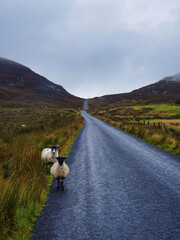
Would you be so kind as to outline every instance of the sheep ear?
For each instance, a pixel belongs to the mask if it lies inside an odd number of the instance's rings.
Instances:
[[[51,148],[53,146],[51,145],[48,147]]]
[[[60,149],[60,146],[58,145],[56,145],[58,150],[59,147]]]

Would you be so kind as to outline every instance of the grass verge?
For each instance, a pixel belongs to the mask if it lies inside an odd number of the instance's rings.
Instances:
[[[40,155],[43,148],[53,144],[59,144],[61,148],[59,154],[61,155],[68,154],[75,138],[84,124],[83,119],[78,111],[71,109],[64,109],[44,107],[43,108],[34,106],[22,107],[10,107],[0,106],[1,117],[0,118],[0,198],[0,240],[10,240],[29,239],[33,224],[40,213],[45,203],[52,180],[52,178],[40,159]]]
[[[180,156],[180,106],[175,105],[171,104],[159,104],[155,105],[151,105],[133,106],[123,107],[107,108],[100,110],[91,110],[90,108],[90,113],[94,116],[99,118],[113,126],[114,126],[120,129],[138,137],[152,144],[165,150],[178,156]]]

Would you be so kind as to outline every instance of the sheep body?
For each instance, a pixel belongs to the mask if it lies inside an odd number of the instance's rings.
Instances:
[[[61,187],[63,191],[64,189],[63,182],[66,177],[68,176],[69,172],[69,168],[67,164],[65,162],[66,157],[57,157],[57,160],[59,160],[55,162],[51,168],[50,172],[53,177],[57,179],[57,190],[59,187],[59,181],[61,178]]]
[[[51,175],[53,175],[53,177],[57,179],[57,178],[64,179],[68,176],[69,172],[69,168],[66,163],[63,163],[62,167],[61,164],[60,166],[58,162],[55,162],[52,167],[51,170]]]
[[[41,158],[44,163],[51,164],[56,162],[56,158],[58,157],[58,150],[59,146],[58,145],[54,145],[47,148],[44,148],[41,154]]]

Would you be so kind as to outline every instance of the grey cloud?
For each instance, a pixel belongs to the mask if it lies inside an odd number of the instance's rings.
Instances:
[[[148,2],[145,0],[124,0],[120,1],[116,0],[108,1],[69,0],[58,1],[42,0],[36,1],[34,0],[26,2],[22,0],[1,0],[0,25],[1,36],[0,41],[0,48],[1,56],[14,60],[23,64],[54,82],[60,84],[70,92],[75,95],[83,97],[90,97],[113,93],[123,92],[127,92],[139,87],[149,84],[158,80],[167,75],[172,75],[180,71],[179,67],[180,59],[179,44],[180,36],[178,29],[180,18],[180,6],[179,1],[174,0],[173,2],[159,0]]]

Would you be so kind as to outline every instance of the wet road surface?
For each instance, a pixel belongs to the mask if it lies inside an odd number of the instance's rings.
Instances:
[[[68,177],[64,182],[65,188],[64,192],[56,190],[56,182],[53,183],[47,203],[33,229],[33,240],[102,240],[132,240],[158,240],[156,239],[176,240],[180,239],[180,158],[179,158],[142,141],[139,139],[121,131],[83,112],[82,114],[86,120],[86,124],[76,139],[71,152],[66,162],[70,168],[70,173]]]

